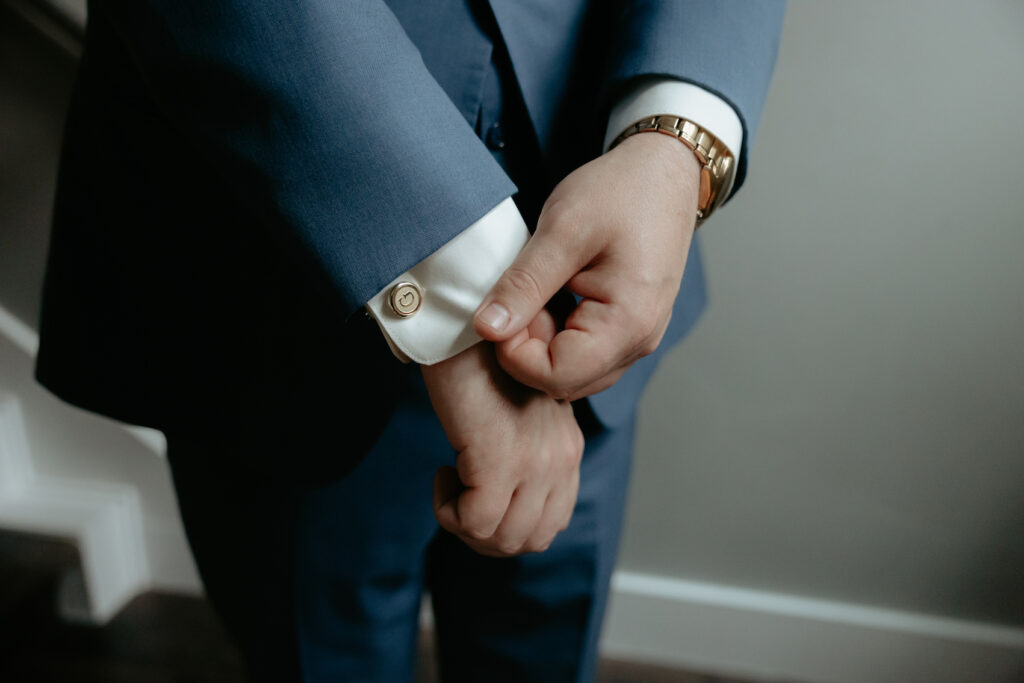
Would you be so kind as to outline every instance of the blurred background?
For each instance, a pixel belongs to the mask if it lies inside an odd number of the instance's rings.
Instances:
[[[712,304],[696,331],[667,357],[642,403],[627,528],[604,641],[606,654],[620,660],[762,680],[831,682],[1024,681],[1024,142],[1019,113],[1024,106],[1024,3],[1011,0],[860,2],[790,1],[778,64],[743,192],[701,231]],[[44,392],[32,380],[32,357],[61,125],[72,82],[85,3],[0,0],[0,521],[2,562],[28,561],[31,538],[63,539],[75,551],[59,563],[59,614],[71,623],[105,624],[146,591],[196,596],[200,589],[179,524],[159,433],[131,429],[66,406]]]

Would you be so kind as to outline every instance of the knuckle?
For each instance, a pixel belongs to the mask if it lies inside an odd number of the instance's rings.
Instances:
[[[572,393],[572,388],[554,380],[546,383],[543,389],[548,396],[558,401],[568,400]]]
[[[555,367],[551,376],[547,378],[542,389],[550,397],[560,401],[570,400],[573,396],[590,382],[592,378],[580,376],[580,371]]]
[[[513,264],[505,271],[503,279],[506,287],[518,294],[531,300],[540,303],[544,300],[542,287],[536,277],[527,269],[521,266]]]
[[[546,446],[537,449],[529,459],[523,472],[523,480],[528,483],[530,482],[543,481],[550,473],[556,460],[555,454],[551,451],[550,446]]]
[[[641,357],[648,356],[655,352],[659,345],[661,339],[656,336],[649,337],[642,342],[638,350]]]
[[[579,464],[584,449],[585,441],[580,429],[577,427],[570,430],[566,436],[563,448],[564,458],[570,466],[574,467]]]
[[[545,551],[550,546],[551,540],[544,540],[542,541],[533,541],[529,542],[523,546],[522,551],[525,553],[539,553]]]
[[[476,448],[470,447],[456,459],[456,469],[458,481],[463,485],[469,487],[485,486],[489,484],[489,471],[485,465],[485,462],[477,456]]]
[[[571,444],[571,437],[563,433],[559,435],[554,435],[545,449],[546,452],[544,457],[547,461],[547,472],[552,474],[559,475],[569,468],[573,456]]]
[[[510,556],[518,554],[523,550],[523,543],[513,541],[508,539],[504,539],[497,542],[494,547],[501,554]]]
[[[642,356],[649,355],[655,351],[660,341],[660,318],[657,311],[649,307],[648,309],[634,312],[630,321],[631,335],[631,342],[637,353]]]
[[[462,513],[461,517],[462,521],[462,531],[469,536],[477,540],[485,540],[489,538],[493,535],[493,531],[500,521],[502,517],[502,511],[495,509],[477,509]]]
[[[545,203],[542,208],[540,216],[543,220],[546,229],[566,227],[570,227],[579,223],[579,209],[574,202],[567,201],[563,198],[557,198],[553,193]]]
[[[582,448],[578,448],[575,444],[569,444],[564,452],[563,463],[564,463],[563,468],[569,474],[579,467],[582,456]]]
[[[651,342],[652,339],[656,339],[659,325],[658,317],[652,312],[648,312],[643,315],[641,319],[637,322],[636,330],[642,347]]]

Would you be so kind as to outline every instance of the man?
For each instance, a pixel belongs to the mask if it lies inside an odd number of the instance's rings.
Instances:
[[[177,0],[95,0],[67,128],[44,301],[37,377],[58,395],[85,408],[164,430],[181,511],[203,581],[257,680],[402,680],[411,677],[420,594],[431,589],[445,680],[590,680],[622,515],[635,401],[662,350],[680,338],[697,318],[704,299],[698,254],[690,245],[696,217],[709,215],[741,181],[778,43],[780,2],[646,2],[403,0],[202,3]]]

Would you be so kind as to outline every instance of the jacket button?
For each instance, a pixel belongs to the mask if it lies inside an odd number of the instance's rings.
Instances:
[[[486,145],[492,150],[496,151],[504,149],[506,145],[502,128],[500,122],[495,122],[488,130],[485,141]]]
[[[421,305],[423,297],[420,289],[416,284],[409,282],[401,282],[392,287],[389,297],[389,302],[392,309],[399,317],[409,317],[416,313]]]

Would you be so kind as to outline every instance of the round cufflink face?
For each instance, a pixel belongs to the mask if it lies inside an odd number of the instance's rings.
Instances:
[[[401,282],[392,287],[389,297],[389,302],[392,309],[399,317],[408,317],[414,315],[419,308],[422,302],[422,293],[420,289],[416,284],[408,282]]]

